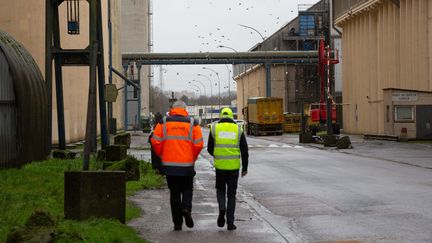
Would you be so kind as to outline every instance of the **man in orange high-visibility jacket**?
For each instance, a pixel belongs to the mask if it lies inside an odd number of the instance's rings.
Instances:
[[[156,153],[162,160],[162,171],[166,176],[168,187],[170,191],[170,199],[172,218],[174,225],[174,230],[181,230],[184,216],[185,222],[189,228],[193,228],[193,221],[191,215],[193,191],[193,178],[195,175],[194,165],[197,158],[203,147],[203,139],[200,126],[195,122],[193,118],[189,118],[186,109],[186,104],[182,101],[176,101],[169,113],[169,116],[165,117],[162,124],[158,124],[155,129],[151,141],[153,148]]]

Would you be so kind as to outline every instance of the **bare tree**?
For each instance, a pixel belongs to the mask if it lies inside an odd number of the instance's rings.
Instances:
[[[170,106],[169,101],[170,97],[166,96],[158,87],[151,87],[153,109],[152,110],[153,113],[160,112],[161,114],[165,114],[169,109]]]

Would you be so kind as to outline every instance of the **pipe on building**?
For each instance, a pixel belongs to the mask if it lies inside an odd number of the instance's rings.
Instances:
[[[223,59],[241,59],[264,58],[314,58],[318,57],[318,51],[256,51],[252,52],[217,52],[195,53],[122,53],[122,60],[165,60],[169,59],[174,60],[205,59],[205,60],[216,59],[218,60]]]

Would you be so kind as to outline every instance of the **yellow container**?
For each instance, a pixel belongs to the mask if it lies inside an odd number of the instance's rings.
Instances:
[[[283,103],[282,105],[283,100],[282,98],[270,97],[265,98],[263,97],[257,97],[253,98],[248,98],[248,122],[250,123],[266,125],[275,124],[283,124]]]
[[[284,132],[289,133],[296,133],[301,131],[301,114],[293,113],[285,113],[284,115],[283,130]]]

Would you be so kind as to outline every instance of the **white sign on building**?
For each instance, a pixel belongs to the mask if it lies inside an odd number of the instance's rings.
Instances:
[[[187,110],[189,116],[194,116],[195,114],[195,107],[193,106],[189,106],[188,105]]]
[[[416,101],[418,100],[418,96],[417,93],[399,92],[397,93],[393,93],[392,96],[392,101],[405,101],[407,102]]]

